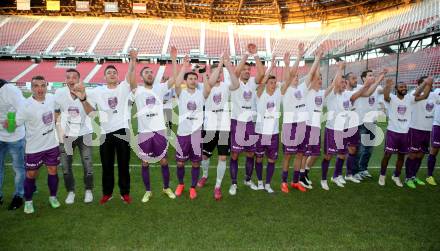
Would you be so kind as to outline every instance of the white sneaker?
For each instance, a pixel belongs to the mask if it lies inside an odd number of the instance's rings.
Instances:
[[[321,185],[322,189],[323,189],[327,191],[329,190],[329,186],[328,185],[327,180],[321,180]]]
[[[367,171],[369,170],[362,171],[362,174],[361,174],[363,177],[372,178],[372,175]]]
[[[263,181],[258,181],[258,185],[256,190],[264,190],[265,188],[265,187],[263,183]]]
[[[338,177],[337,178],[333,178],[332,176],[331,181],[337,185],[337,186],[343,188],[341,187],[345,187],[344,186],[340,181]]]
[[[392,179],[396,185],[396,186],[401,187],[403,187],[403,185],[399,177],[395,177],[393,174]]]
[[[348,175],[350,176],[345,176],[345,180],[350,181],[354,183],[359,183],[361,182],[357,179],[352,176],[354,175]]]
[[[385,186],[385,184],[386,176],[382,175],[380,175],[379,178],[378,184],[381,186]]]
[[[144,203],[146,203],[150,200],[152,196],[152,192],[150,191],[146,191],[141,201]]]
[[[93,201],[93,197],[92,190],[86,190],[85,193],[84,202],[87,203],[91,203]]]
[[[336,178],[338,179],[340,183],[345,184],[346,184],[346,182],[342,175],[340,175]]]
[[[74,202],[75,197],[75,193],[73,192],[68,192],[67,198],[65,199],[65,203],[68,204],[73,204]]]
[[[359,173],[358,173],[353,176],[353,177],[358,180],[361,181],[363,180],[363,178],[361,174]]]
[[[233,196],[236,195],[237,187],[237,185],[236,184],[232,184],[230,187],[229,192],[229,194]]]
[[[258,190],[258,187],[254,184],[252,180],[246,181],[245,179],[244,184],[249,187],[253,190]],[[263,188],[264,190],[264,187]]]
[[[271,188],[270,184],[265,184],[264,187],[264,191],[265,189],[268,193],[272,194],[270,193],[274,193],[273,189]]]

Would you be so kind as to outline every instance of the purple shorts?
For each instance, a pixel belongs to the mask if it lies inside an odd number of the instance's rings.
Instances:
[[[320,156],[321,152],[320,151],[321,145],[321,141],[320,128],[318,127],[307,126],[306,129],[305,138],[307,143],[305,155],[308,156]]]
[[[255,152],[256,148],[256,144],[258,140],[258,137],[255,132],[255,123],[251,121],[247,122],[243,122],[232,119],[231,122],[231,151],[239,153],[242,152]]]
[[[388,130],[387,130],[385,142],[385,152],[388,153],[401,153],[405,154],[408,153],[409,147],[408,133],[399,133]]]
[[[285,154],[306,153],[307,139],[305,136],[306,130],[306,122],[300,122],[298,123],[283,123],[282,128],[282,135],[283,151]]]
[[[410,145],[409,151],[412,152],[422,152],[426,154],[430,153],[429,152],[430,140],[430,131],[426,131],[410,128],[409,131],[409,147]]]
[[[436,125],[433,125],[431,133],[431,147],[438,148],[440,148],[440,126]]]
[[[60,151],[58,145],[57,147],[47,150],[41,152],[26,154],[25,157],[25,162],[26,170],[38,170],[43,163],[47,166],[58,166],[60,163]]]
[[[344,129],[344,145],[347,146],[359,146],[360,144],[360,133],[358,129],[358,127],[352,127],[354,128]]]
[[[200,162],[202,159],[202,138],[201,131],[199,130],[190,135],[182,136],[177,136],[177,139],[178,143],[176,146],[176,161],[181,161],[183,162],[189,160],[193,162]]]
[[[257,157],[264,157],[264,154],[266,154],[267,158],[274,160],[276,160],[278,157],[279,136],[278,134],[270,135],[265,135],[259,134],[259,139],[256,145],[256,151],[255,153]]]
[[[138,144],[140,148],[140,155],[141,159],[145,161],[149,161],[155,159],[161,159],[165,157],[167,153],[168,143],[166,137],[166,132],[164,130],[157,132],[139,133],[138,138]]]
[[[327,128],[325,128],[324,149],[325,154],[333,155],[338,154],[346,154],[347,152],[347,148],[345,147],[344,140],[344,131],[340,131]]]

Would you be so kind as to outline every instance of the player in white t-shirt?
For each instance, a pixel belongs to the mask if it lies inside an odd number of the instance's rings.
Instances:
[[[0,206],[3,202],[3,194],[2,190],[4,177],[5,163],[5,158],[8,152],[12,158],[12,165],[15,175],[15,191],[13,195],[13,198],[7,210],[13,210],[17,209],[23,205],[23,197],[24,195],[23,184],[25,176],[24,153],[25,141],[25,130],[24,126],[21,126],[14,128],[13,127],[8,130],[0,126]],[[13,120],[12,116],[16,115],[17,111],[23,106],[25,100],[20,90],[15,86],[0,78],[0,125],[2,125],[8,120],[8,116]]]
[[[405,182],[408,187],[414,189],[418,185],[425,185],[425,183],[416,176],[422,162],[424,155],[429,153],[429,150],[431,138],[431,133],[434,115],[434,107],[440,96],[430,88],[428,96],[426,99],[415,102],[412,111],[410,123],[410,127],[408,132],[409,140],[409,153],[405,163],[405,167],[406,177]],[[433,81],[426,76],[424,76],[417,80],[418,86],[422,85],[426,81]],[[414,95],[415,91],[414,89],[409,95]]]
[[[345,180],[342,176],[342,170],[345,159],[345,155],[349,153],[350,164],[348,162],[346,179],[359,184],[359,180],[354,179],[350,171],[353,163],[355,151],[360,140],[357,128],[359,119],[356,113],[353,105],[358,98],[362,96],[367,97],[373,92],[372,86],[375,80],[367,82],[360,89],[353,91],[346,91],[346,82],[342,75],[345,66],[345,62],[340,62],[338,66],[338,70],[335,78],[332,84],[333,90],[328,94],[326,102],[328,110],[324,144],[325,156],[322,163],[323,173],[321,183],[323,189],[328,190],[325,173],[328,169],[329,162],[333,155],[337,155],[334,174],[330,180],[340,187],[344,187]]]
[[[172,131],[173,119],[173,109],[175,105],[174,98],[175,100],[175,92],[174,88],[170,88],[166,94],[165,95],[163,100],[164,106],[164,115],[165,121],[167,128],[167,136],[170,136]],[[161,84],[168,84],[169,77],[167,76],[163,76],[161,80]]]
[[[25,163],[26,161],[26,176],[24,184],[24,192],[25,202],[24,213],[29,214],[34,212],[32,197],[36,188],[35,184],[39,169],[42,164],[46,164],[48,171],[48,183],[50,194],[49,201],[52,208],[57,208],[61,205],[56,198],[58,187],[57,167],[60,162],[60,158],[59,143],[56,131],[55,122],[55,104],[53,95],[47,94],[47,83],[43,76],[34,76],[31,81],[32,96],[27,99],[23,107],[17,113],[16,120],[16,124],[20,125],[24,124],[26,132]]]
[[[439,151],[440,147],[440,88],[436,88],[433,92],[437,94],[437,99],[435,103],[434,110],[433,123],[431,133],[431,146],[430,151],[427,162],[427,176],[426,180],[428,184],[435,186],[437,185],[437,184],[434,178],[433,174],[436,162],[436,157]]]
[[[259,187],[263,182],[263,159],[265,154],[267,158],[266,178],[264,188],[269,194],[274,192],[270,185],[275,168],[275,163],[278,157],[279,139],[279,125],[281,101],[282,99],[281,89],[277,84],[276,76],[271,75],[273,69],[275,65],[275,58],[274,56],[270,67],[267,71],[262,83],[258,85],[257,92],[257,115],[255,131],[258,136],[258,140],[256,144],[256,171]],[[284,87],[289,84],[288,79],[282,83]]]
[[[57,125],[61,126],[60,145],[61,160],[63,171],[64,184],[68,193],[65,204],[73,204],[75,196],[75,182],[72,167],[74,148],[78,146],[83,167],[85,193],[84,202],[89,203],[93,201],[93,196],[92,192],[93,186],[92,142],[92,126],[91,119],[84,110],[80,100],[72,93],[74,86],[80,82],[80,73],[74,69],[68,69],[66,72],[65,87],[56,90],[54,97],[55,98]]]
[[[237,187],[238,159],[241,152],[246,152],[246,162],[245,166],[246,174],[244,184],[254,190],[260,189],[264,189],[263,184],[258,187],[251,181],[254,165],[255,149],[258,138],[255,134],[256,97],[257,84],[261,82],[265,71],[257,52],[257,48],[255,44],[248,44],[248,54],[243,55],[241,60],[235,71],[235,75],[239,78],[240,85],[237,89],[231,90],[231,150],[230,171],[232,184],[228,192],[232,195],[236,194]],[[249,55],[253,55],[257,69],[257,73],[255,78],[250,76],[250,71],[251,65],[247,61]]]
[[[392,179],[398,187],[404,187],[400,179],[400,175],[405,156],[409,150],[409,139],[408,134],[410,123],[412,110],[416,102],[427,98],[430,92],[429,91],[432,87],[432,82],[426,81],[416,89],[414,94],[407,95],[407,85],[401,81],[395,85],[396,94],[391,94],[391,90],[394,85],[393,80],[387,79],[385,88],[384,89],[384,99],[387,104],[388,112],[388,124],[385,143],[385,152],[381,162],[381,167],[379,181],[378,180],[379,185],[384,186],[385,184],[386,172],[389,160],[393,154],[398,154],[395,171],[392,177]]]
[[[73,92],[80,100],[87,114],[89,114],[93,111],[98,110],[100,122],[102,142],[100,146],[100,156],[102,164],[102,176],[103,196],[100,201],[101,205],[112,199],[114,185],[114,168],[115,156],[117,156],[118,168],[118,184],[120,189],[121,199],[125,203],[130,204],[132,200],[130,196],[130,180],[129,163],[131,151],[129,141],[130,143],[129,119],[132,113],[128,109],[128,99],[131,91],[137,88],[135,69],[137,57],[137,52],[134,48],[129,51],[130,61],[127,74],[124,81],[120,82],[117,69],[112,65],[107,66],[104,71],[105,86],[95,88],[86,94],[83,85],[76,85]]]
[[[150,166],[149,164],[159,160],[160,164],[163,181],[163,193],[167,195],[170,199],[175,199],[175,195],[169,186],[170,174],[167,157],[168,144],[167,137],[167,129],[164,116],[164,98],[173,86],[175,81],[174,76],[164,84],[160,83],[154,84],[155,77],[151,68],[146,66],[139,72],[143,81],[143,85],[139,85],[136,89],[134,96],[137,109],[136,117],[138,124],[138,136],[137,136],[139,148],[136,152],[138,152],[142,162],[141,173],[146,191],[142,199],[144,203],[148,202],[152,196],[150,180]],[[172,62],[173,72],[176,71],[177,64],[176,60],[177,56],[177,49],[173,46],[170,51]]]
[[[176,78],[175,89],[178,98],[179,116],[179,120],[177,134],[176,154],[177,168],[177,175],[179,183],[175,192],[176,196],[180,197],[184,190],[184,179],[185,169],[184,165],[187,160],[191,160],[192,166],[191,172],[192,174],[192,181],[190,191],[190,200],[196,199],[197,195],[196,186],[199,178],[200,168],[200,162],[202,159],[202,137],[201,133],[203,122],[203,110],[204,100],[203,91],[198,89],[197,88],[198,75],[194,72],[186,72],[190,66],[190,60],[188,56],[186,56],[179,74]],[[182,83],[186,84],[186,89],[181,88]],[[205,79],[206,75],[202,77]]]
[[[198,183],[198,187],[203,187],[207,180],[208,175],[209,161],[214,149],[217,148],[218,156],[217,172],[216,183],[214,189],[214,199],[219,200],[222,198],[221,185],[226,169],[226,161],[227,157],[230,153],[230,141],[229,137],[230,131],[230,106],[229,104],[230,90],[238,87],[239,81],[235,74],[228,54],[225,53],[220,59],[220,62],[211,66],[211,74],[208,81],[204,85],[205,110],[203,130],[203,153],[201,165],[203,173],[202,177]],[[223,82],[221,78],[223,71],[223,67],[227,68],[230,78],[230,82]]]

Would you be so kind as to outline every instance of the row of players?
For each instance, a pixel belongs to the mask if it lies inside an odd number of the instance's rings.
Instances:
[[[403,186],[399,178],[406,153],[411,152],[406,161],[406,184],[413,189],[416,184],[425,184],[415,177],[424,154],[428,152],[432,135],[431,153],[428,159],[428,183],[436,185],[432,173],[439,144],[439,114],[433,112],[440,97],[437,91],[432,91],[432,77],[422,78],[416,90],[408,96],[406,85],[387,80],[384,88],[379,87],[387,71],[375,78],[370,70],[361,74],[363,85],[358,85],[354,72],[343,75],[345,64],[339,62],[337,72],[330,86],[323,91],[319,67],[322,51],[316,53],[314,62],[304,82],[300,84],[298,78],[298,65],[304,53],[303,44],[299,45],[296,63],[290,68],[290,53],[284,55],[285,68],[283,79],[279,85],[271,74],[272,66],[266,72],[257,54],[255,45],[249,44],[249,55],[254,57],[258,75],[251,77],[247,54],[234,70],[227,55],[223,55],[219,63],[212,66],[209,78],[203,72],[203,89],[197,89],[198,73],[191,71],[189,57],[185,58],[179,71],[176,63],[177,50],[174,46],[171,51],[173,75],[165,84],[155,84],[152,70],[145,66],[140,73],[144,84],[138,85],[135,72],[137,52],[131,49],[129,68],[125,81],[119,82],[117,69],[110,65],[104,71],[105,85],[86,92],[78,71],[71,69],[66,71],[66,87],[57,90],[54,96],[47,94],[47,83],[42,75],[32,78],[32,96],[24,101],[21,93],[11,85],[3,83],[0,89],[2,109],[12,107],[17,110],[16,120],[17,130],[13,133],[2,132],[1,159],[8,148],[12,152],[14,169],[16,173],[16,192],[10,207],[17,208],[24,194],[26,213],[34,213],[32,195],[36,189],[35,179],[42,163],[48,167],[49,202],[53,208],[61,206],[56,197],[58,185],[57,166],[62,162],[67,193],[66,204],[72,204],[75,198],[72,165],[73,148],[78,146],[84,170],[85,202],[92,202],[93,175],[92,160],[92,117],[96,110],[100,120],[100,136],[99,149],[102,166],[103,195],[99,203],[103,204],[112,198],[114,183],[114,164],[116,155],[121,199],[131,204],[129,163],[131,148],[142,160],[142,176],[146,191],[141,201],[146,202],[151,198],[149,163],[159,160],[163,179],[163,193],[173,199],[184,192],[185,161],[190,160],[192,181],[189,191],[191,200],[197,197],[196,187],[203,187],[206,183],[210,158],[214,149],[218,149],[217,177],[213,196],[217,200],[222,199],[221,185],[226,169],[226,156],[230,155],[230,172],[232,183],[229,190],[230,196],[237,193],[238,160],[240,153],[246,153],[245,184],[255,190],[273,191],[270,185],[278,156],[279,138],[279,120],[282,116],[281,138],[283,145],[283,156],[281,192],[289,193],[288,174],[291,157],[295,155],[291,187],[303,192],[312,185],[307,173],[321,154],[321,126],[323,107],[327,106],[321,186],[328,191],[327,174],[331,157],[337,155],[335,170],[331,181],[342,188],[347,180],[356,183],[370,175],[367,168],[373,144],[371,138],[378,138],[379,131],[375,123],[378,113],[378,99],[382,95],[387,108],[389,120],[379,184],[384,186],[386,169],[392,153],[399,154],[392,180],[399,186]],[[179,117],[177,133],[176,152],[178,186],[174,192],[169,188],[170,174],[167,158],[168,147],[163,100],[172,87],[178,99]],[[136,144],[131,144],[129,96],[132,92],[137,108],[138,135]],[[20,164],[19,147],[25,148],[25,179],[20,183]],[[263,158],[266,154],[268,169],[263,183]],[[221,81],[223,67],[229,72],[228,81]],[[254,168],[258,179],[257,185],[251,181]],[[344,179],[341,172],[346,158],[347,171]],[[200,164],[204,171],[199,181]],[[390,94],[394,85],[397,94]],[[360,134],[366,135],[361,144]],[[6,120],[4,126],[9,126]]]

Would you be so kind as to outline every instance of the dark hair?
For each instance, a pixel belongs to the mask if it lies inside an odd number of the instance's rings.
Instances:
[[[251,63],[247,62],[246,61],[244,65],[251,67],[252,66]]]
[[[4,86],[4,85],[8,83],[6,80],[2,79],[0,79],[0,88]]]
[[[44,77],[40,75],[37,75],[32,77],[31,82],[33,82],[35,80],[40,80],[45,81],[45,78]]]
[[[403,84],[407,84],[406,83],[402,81],[398,81],[396,85],[395,84],[395,89],[397,89],[399,85]]]
[[[276,81],[276,77],[274,75],[270,75],[267,80],[268,81],[272,79],[275,79]]]
[[[364,78],[366,78],[367,74],[370,72],[372,72],[372,70],[367,70],[362,72],[361,77],[362,82],[364,82]]]
[[[417,81],[418,86],[419,85],[423,83],[426,78],[428,78],[428,76],[424,76],[420,77]]]
[[[347,72],[349,73],[345,74],[344,78],[347,79],[348,79],[351,74],[353,74],[353,72]]]
[[[219,63],[215,63],[211,65],[211,70],[212,70],[219,67]]]
[[[149,69],[151,68],[148,66],[146,66],[142,68],[140,72],[141,77],[142,75],[144,70]]]
[[[117,73],[118,71],[114,65],[109,65],[105,68],[104,72],[104,76],[105,75],[108,69],[114,69]]]
[[[193,75],[197,77],[198,79],[198,75],[194,72],[187,72],[186,74],[185,72],[184,79],[184,80],[188,80],[187,79],[189,75]]]
[[[78,70],[71,68],[70,68],[66,70],[66,74],[72,72],[78,73],[77,74],[79,79],[80,77],[80,72]]]

